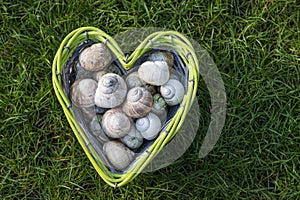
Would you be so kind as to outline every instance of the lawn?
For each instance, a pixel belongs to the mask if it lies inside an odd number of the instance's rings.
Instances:
[[[0,81],[0,199],[199,199],[300,199],[300,32],[300,3],[295,0],[272,0],[258,1],[234,0],[224,1],[184,0],[179,3],[170,0],[148,1],[135,0],[85,1],[56,1],[44,0],[6,1],[0,0],[0,65],[1,69]],[[199,130],[196,138],[186,153],[172,165],[154,172],[141,174],[125,186],[115,189],[104,183],[92,166],[76,139],[66,119],[52,87],[51,67],[54,56],[63,38],[71,31],[81,26],[96,26],[111,35],[134,28],[151,27],[160,27],[175,30],[192,38],[208,51],[222,75],[227,95],[227,111],[225,124],[221,136],[214,149],[206,157],[199,159],[198,154],[210,121],[209,105],[210,101],[208,90],[203,80],[200,80],[198,98],[201,113]]]

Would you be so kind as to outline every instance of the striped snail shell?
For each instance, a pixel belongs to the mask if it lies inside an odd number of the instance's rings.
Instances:
[[[130,89],[128,93],[125,101],[122,107],[122,110],[129,116],[133,118],[139,118],[144,116],[148,113],[149,113],[152,107],[153,102],[153,98],[150,92],[144,88],[142,87],[137,87]]]

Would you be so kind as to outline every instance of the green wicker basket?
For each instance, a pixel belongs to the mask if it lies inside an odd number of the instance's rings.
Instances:
[[[123,186],[134,178],[145,169],[145,168],[164,147],[174,137],[181,127],[189,111],[196,96],[199,76],[199,62],[193,47],[189,40],[179,33],[174,31],[159,31],[151,34],[142,41],[138,47],[129,55],[125,54],[114,39],[99,29],[94,27],[83,27],[75,30],[68,34],[62,42],[54,58],[52,69],[52,79],[55,92],[70,125],[77,139],[96,170],[103,180],[112,187],[116,187]],[[181,103],[176,109],[171,118],[163,127],[158,137],[148,145],[146,149],[138,155],[126,171],[120,172],[113,170],[107,166],[99,154],[99,148],[95,143],[85,132],[80,124],[76,119],[76,113],[72,107],[69,97],[69,88],[72,83],[72,73],[67,73],[73,69],[65,69],[77,59],[82,49],[92,44],[93,43],[104,42],[116,59],[115,60],[121,67],[124,73],[134,67],[136,62],[138,62],[140,57],[157,48],[163,48],[171,51],[176,54],[180,62],[181,68],[184,72],[185,82],[186,93]]]

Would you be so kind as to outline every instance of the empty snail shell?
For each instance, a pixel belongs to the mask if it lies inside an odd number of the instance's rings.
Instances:
[[[112,138],[121,138],[125,136],[129,131],[130,130],[132,121],[131,120],[126,114],[119,109],[113,108],[115,109],[111,109],[104,113],[102,120],[102,127],[106,135]]]
[[[161,94],[164,98],[166,102],[169,106],[173,106],[178,104],[181,103],[182,100],[184,96],[184,87],[181,82],[178,81],[174,79],[170,79],[166,84],[160,87],[160,90]]]
[[[97,116],[95,115],[91,121],[89,125],[90,129],[94,136],[96,136],[98,140],[102,142],[106,142],[110,140],[109,139],[105,134],[102,128],[101,127]]]
[[[133,118],[139,118],[144,116],[148,113],[150,112],[153,102],[153,98],[150,92],[144,88],[140,87],[136,87],[129,90],[125,101],[122,107],[122,110],[129,116]]]
[[[121,142],[123,143],[130,148],[133,149],[139,148],[142,144],[143,142],[143,138],[141,134],[136,128],[134,125],[132,125],[130,130],[129,133],[122,138],[121,137]]]
[[[138,70],[139,77],[145,82],[151,84],[151,85],[160,86],[166,83],[169,79],[169,71],[167,63],[164,61],[147,61],[140,65],[140,66]]]
[[[128,89],[134,88],[135,87],[139,87],[145,84],[140,78],[138,74],[138,72],[134,72],[132,73],[131,73],[127,76],[125,80],[127,84]]]
[[[103,149],[104,153],[111,164],[118,170],[124,170],[132,161],[134,157],[134,152],[133,152],[123,144],[121,142],[113,141],[108,141],[103,145]]]
[[[159,51],[155,52],[149,55],[148,60],[151,61],[163,61],[167,62],[168,66],[171,68],[173,66],[174,62],[174,58],[172,53],[168,51]]]
[[[79,61],[81,65],[85,70],[92,71],[97,71],[105,69],[111,63],[112,59],[111,53],[110,52],[106,45],[102,43],[96,43],[98,44],[93,44],[93,45],[87,48],[82,51],[79,57]]]
[[[94,72],[92,76],[95,81],[96,79],[97,83],[101,78],[101,77],[107,73],[106,71],[102,70],[100,71]]]
[[[95,96],[95,103],[98,107],[107,108],[113,108],[118,106],[123,103],[124,100],[126,96],[127,91],[127,87],[125,82],[122,77],[116,74],[112,73],[107,73],[101,77],[98,83],[98,85]]]
[[[158,134],[161,128],[161,122],[158,116],[150,112],[145,117],[137,119],[136,124],[136,129],[140,131],[142,136],[147,140],[151,140],[157,137]]]
[[[70,89],[71,99],[72,103],[77,106],[80,107],[89,107],[95,105],[94,99],[95,93],[97,87],[97,83],[95,80],[91,79],[80,79],[76,81],[75,81],[71,87]]]

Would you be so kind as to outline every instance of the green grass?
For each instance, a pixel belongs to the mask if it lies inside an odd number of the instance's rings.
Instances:
[[[187,199],[300,199],[300,64],[300,2],[289,0],[250,1],[240,0],[222,1],[186,0],[176,4],[169,0],[165,1],[147,2],[138,0],[128,1],[52,1],[48,0],[24,1],[0,1],[0,64],[1,68],[0,81],[0,199]],[[198,99],[202,113],[197,137],[187,152],[171,166],[152,173],[141,174],[131,182],[122,188],[114,189],[105,184],[100,178],[85,155],[70,128],[52,89],[51,74],[51,63],[62,39],[71,31],[82,26],[97,26],[111,35],[136,27],[161,27],[176,30],[196,40],[210,53],[223,77],[227,94],[227,116],[222,135],[213,151],[203,159],[198,159],[198,154],[209,123],[209,95],[203,81],[200,82]]]

